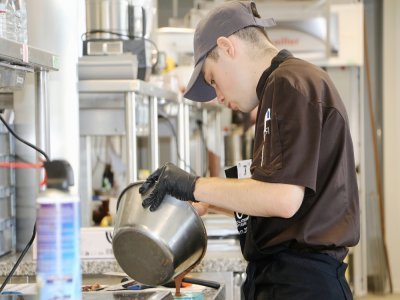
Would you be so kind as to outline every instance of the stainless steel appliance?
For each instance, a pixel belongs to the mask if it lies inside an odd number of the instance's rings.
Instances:
[[[137,56],[138,63],[137,79],[147,80],[151,72],[152,64],[152,50],[156,50],[155,44],[149,39],[152,25],[152,1],[128,0],[86,0],[86,28],[85,39],[83,42],[83,55],[119,55],[125,53],[131,53]]]
[[[86,0],[86,29],[91,39],[101,39],[105,40],[112,39],[130,39],[130,37],[148,37],[151,30],[152,22],[151,7],[152,9],[152,1],[124,0]]]
[[[114,79],[118,80],[131,79],[137,79],[138,67],[137,57],[131,53],[125,53],[120,55],[87,56],[80,57],[78,64],[78,76],[79,80],[91,80]]]

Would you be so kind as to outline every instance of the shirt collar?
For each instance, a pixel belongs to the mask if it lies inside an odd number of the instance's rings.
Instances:
[[[265,83],[268,78],[275,69],[283,62],[287,59],[294,56],[288,50],[284,49],[283,48],[271,61],[271,65],[263,72],[257,85],[256,91],[258,99],[262,99],[262,95],[264,91],[265,87]]]

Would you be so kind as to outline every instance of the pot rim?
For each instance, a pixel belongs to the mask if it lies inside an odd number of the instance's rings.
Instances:
[[[141,181],[137,181],[129,184],[123,189],[118,198],[116,206],[116,212],[118,212],[119,205],[121,200],[123,196],[128,190],[136,185],[141,184],[142,184],[146,181],[144,180],[139,180]]]
[[[116,212],[118,212],[119,205],[122,198],[127,191],[131,188],[137,185],[142,184],[146,181],[144,180],[140,180],[129,184],[123,189],[118,198],[116,206]],[[202,220],[201,216],[197,213],[196,209],[187,201],[177,199],[177,200],[187,204],[190,208],[201,220],[202,227],[205,234],[205,236],[207,236],[207,232],[203,221]],[[165,194],[168,195],[172,196],[171,197],[176,199],[176,198],[169,194]]]

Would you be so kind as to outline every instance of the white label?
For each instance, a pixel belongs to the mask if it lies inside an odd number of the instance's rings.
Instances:
[[[253,160],[249,159],[247,160],[243,160],[238,162],[237,166],[238,172],[238,178],[240,179],[245,178],[249,178],[251,177],[250,168],[252,161]]]

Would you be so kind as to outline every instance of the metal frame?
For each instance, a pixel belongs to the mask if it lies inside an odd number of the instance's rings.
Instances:
[[[48,106],[47,83],[47,75],[48,71],[54,71],[58,70],[58,56],[46,51],[32,47],[26,44],[22,44],[8,39],[0,38],[0,61],[8,62],[26,68],[26,71],[33,71],[35,78],[36,106],[36,145],[47,153],[50,151],[49,144],[49,113]]]
[[[137,181],[138,177],[137,146],[137,122],[136,118],[137,96],[139,95],[149,97],[149,117],[148,122],[151,160],[150,165],[151,170],[155,170],[159,165],[159,151],[158,106],[159,102],[171,101],[177,103],[179,108],[178,117],[178,146],[181,150],[185,144],[185,137],[182,133],[187,126],[185,112],[185,105],[181,100],[177,94],[160,88],[152,84],[139,80],[85,80],[79,82],[78,87],[80,102],[80,109],[106,109],[109,113],[113,109],[118,109],[121,114],[120,117],[124,119],[124,128],[117,127],[110,131],[106,131],[100,126],[97,132],[93,132],[93,128],[87,131],[85,129],[84,120],[80,119],[81,141],[81,152],[83,156],[81,162],[80,190],[82,215],[82,226],[91,226],[90,213],[90,202],[92,194],[91,165],[90,151],[91,141],[90,135],[125,135],[126,141],[124,146],[127,160],[127,171],[126,184]],[[100,122],[106,122],[106,120],[100,120]],[[98,123],[99,119],[93,121]]]
[[[34,72],[34,82],[36,106],[35,117],[36,145],[50,156],[49,112],[48,105],[47,82],[47,75],[49,71],[57,71],[57,67],[58,57],[50,53],[30,46],[26,44],[22,44],[8,39],[0,38],[0,60],[4,68],[8,66],[13,69],[17,69],[21,72]],[[16,246],[16,229],[15,225],[16,209],[16,197],[14,192],[11,196],[11,207],[13,211],[12,216],[14,217],[10,220],[14,228],[12,232],[12,251]],[[13,108],[13,104],[14,98],[12,93],[8,91],[9,92],[0,94],[0,108]],[[38,172],[37,181],[39,182],[43,176],[44,171]],[[38,159],[42,159],[41,154],[37,153]],[[15,182],[11,184],[16,185]]]

